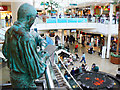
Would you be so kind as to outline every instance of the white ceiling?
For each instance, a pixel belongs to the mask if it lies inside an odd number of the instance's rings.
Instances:
[[[83,7],[93,5],[93,6],[100,5],[104,5],[111,2],[116,1],[120,1],[120,0],[52,0],[53,1],[57,2],[61,7],[74,8],[79,7]],[[36,6],[34,7],[39,8],[40,7],[40,3],[46,1],[44,2],[49,1],[51,0],[49,0],[0,0],[0,5],[11,5],[11,2],[24,2],[31,1],[35,2],[35,3]],[[79,6],[70,6],[70,4],[76,4]]]

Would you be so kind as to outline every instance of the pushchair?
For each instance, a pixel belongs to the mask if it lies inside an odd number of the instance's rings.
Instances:
[[[93,48],[92,46],[89,50],[88,48],[88,53],[91,54],[92,54],[96,51],[93,50]]]

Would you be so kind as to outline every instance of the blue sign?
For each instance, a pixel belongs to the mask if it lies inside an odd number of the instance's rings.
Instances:
[[[55,11],[51,11],[51,13],[57,13]]]
[[[53,18],[49,18],[51,19],[47,19],[46,22],[49,23],[87,23],[87,18],[57,18],[59,19]]]
[[[67,18],[59,18],[57,21],[57,23],[67,23]]]
[[[77,18],[68,18],[68,23],[77,23]]]
[[[49,23],[56,23],[56,18],[49,18],[51,19],[46,19],[46,22]]]

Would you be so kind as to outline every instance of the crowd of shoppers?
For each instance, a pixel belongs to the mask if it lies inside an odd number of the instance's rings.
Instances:
[[[12,15],[8,16],[10,15],[6,15],[5,18],[6,27],[13,25],[12,24]]]

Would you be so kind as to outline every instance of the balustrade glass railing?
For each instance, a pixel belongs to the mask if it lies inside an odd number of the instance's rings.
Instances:
[[[36,17],[34,24],[34,25],[44,23],[96,23],[109,24],[110,22],[110,21],[109,17],[100,17],[102,18],[96,17],[90,17],[92,18],[85,17],[81,17],[77,18],[79,17],[71,18],[66,18],[68,17],[62,18],[55,17],[43,16],[38,16],[40,17]],[[5,20],[1,20],[2,24],[1,22],[0,28],[4,28],[9,26],[6,26],[5,22],[6,24]],[[119,22],[117,18],[113,18],[112,20],[112,24],[118,24],[118,22]]]
[[[56,17],[52,18],[54,17],[50,17],[44,16],[45,17],[41,16],[43,17],[37,17],[35,21],[35,24],[40,24],[40,22],[43,23],[96,23],[109,24],[110,22],[109,16],[108,18],[104,17],[98,18],[100,17],[93,17],[89,18],[87,17],[83,17],[77,18],[79,17],[72,18],[68,18],[64,17],[66,18],[60,18]],[[117,18],[113,18],[112,20],[112,24],[118,24],[118,19]]]

